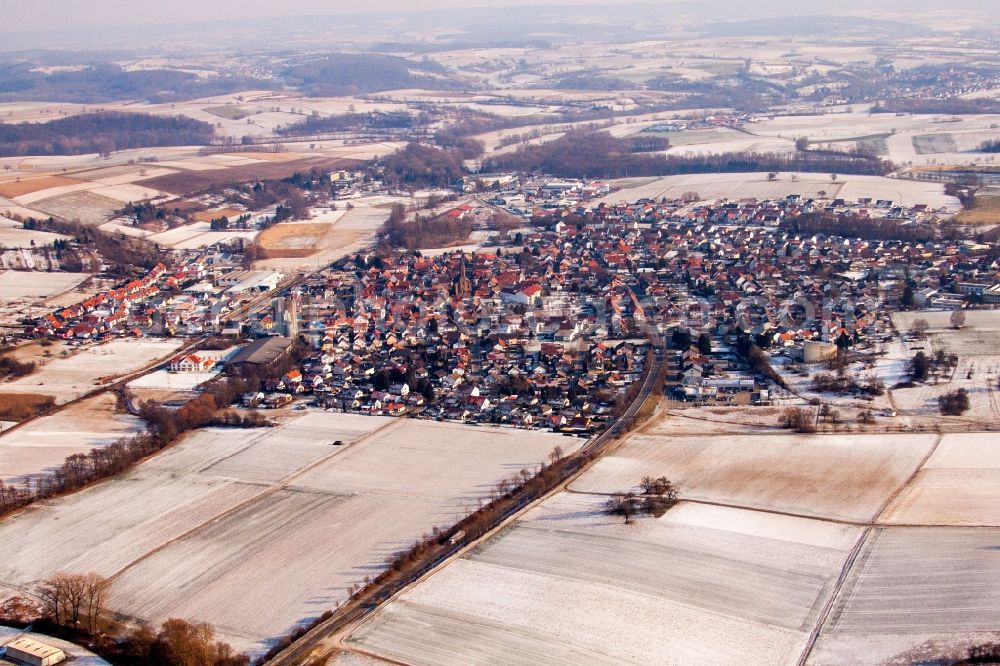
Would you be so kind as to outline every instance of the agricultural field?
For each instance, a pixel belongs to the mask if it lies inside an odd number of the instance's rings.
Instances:
[[[1000,623],[1000,598],[996,593],[996,582],[1000,574],[1000,531],[993,529],[941,528],[877,528],[868,538],[848,576],[808,663],[817,665],[937,663],[929,660],[957,651],[962,653],[967,646],[997,640]]]
[[[566,439],[547,434],[315,411],[266,429],[205,429],[122,476],[0,522],[0,586],[29,591],[40,580],[56,571],[95,571],[115,579],[110,608],[116,612],[157,623],[171,616],[213,623],[221,638],[257,654],[266,649],[266,641],[344,601],[350,587],[377,573],[391,554],[403,549],[433,527],[449,525],[488,496],[494,484],[514,471],[535,466]],[[41,549],[49,554],[43,561],[30,554]]]
[[[921,319],[926,320],[929,326],[928,333],[932,335],[954,334],[961,335],[966,332],[994,332],[1000,334],[1000,310],[965,310],[965,325],[963,331],[953,332],[950,322],[952,310],[916,310],[895,312],[892,316],[894,324],[899,331],[904,332],[911,329],[914,321]],[[977,350],[967,349],[965,353],[976,353]],[[952,340],[945,339],[946,344]]]
[[[371,241],[382,224],[388,219],[390,206],[394,203],[412,204],[413,198],[381,196],[371,196],[352,200],[353,209],[346,211],[332,211],[331,215],[321,215],[309,224],[325,224],[327,231],[316,240],[313,250],[305,257],[302,250],[292,251],[289,256],[276,252],[277,256],[261,259],[254,262],[254,268],[259,269],[278,270],[288,273],[333,262],[343,257],[363,250]]]
[[[701,200],[726,198],[730,200],[782,198],[790,194],[799,194],[806,197],[855,200],[864,197],[892,200],[908,204],[925,203],[934,208],[942,208],[955,213],[961,207],[957,199],[944,195],[942,185],[938,184],[872,176],[841,175],[836,182],[832,182],[829,175],[800,173],[794,182],[789,173],[781,173],[776,181],[769,181],[766,173],[732,173],[728,174],[705,174],[674,176],[652,179],[625,181],[621,183],[624,188],[599,200],[608,203],[633,202],[641,198],[660,199],[678,199],[688,192],[696,192]],[[825,192],[824,197],[820,197],[820,192]]]
[[[933,134],[915,135],[912,139],[914,149],[918,155],[956,152],[957,148],[953,135],[945,133],[940,134]]]
[[[227,242],[236,238],[254,239],[259,233],[256,229],[225,231],[213,231],[209,222],[195,222],[158,233],[144,236],[148,241],[177,250],[203,248],[219,242]]]
[[[54,188],[79,185],[83,182],[77,179],[58,176],[42,176],[38,177],[0,181],[0,195],[11,199]]]
[[[147,374],[128,383],[128,389],[147,390],[178,391],[192,391],[202,384],[213,379],[219,375],[219,371],[203,372],[172,372],[162,369]]]
[[[749,125],[745,128],[759,140],[808,138],[812,147],[847,149],[875,140],[879,154],[900,166],[915,166],[931,164],[972,164],[983,159],[983,154],[974,152],[981,143],[1000,135],[997,125],[1000,115],[968,115],[949,119],[945,124],[943,115],[923,115],[869,114],[866,107],[857,106],[830,110],[824,114],[777,116]]]
[[[994,433],[945,434],[935,452],[922,467],[914,479],[892,503],[880,518],[880,523],[911,525],[1000,526],[1000,498],[995,490],[1000,486],[1000,446]]]
[[[116,378],[138,370],[159,360],[164,360],[182,345],[180,340],[154,340],[117,338],[101,345],[91,345],[81,349],[62,346],[65,356],[60,349],[53,347],[51,358],[41,363],[31,375],[0,384],[0,396],[5,393],[34,393],[53,396],[58,405],[73,400]]]
[[[574,491],[606,494],[635,490],[643,476],[665,476],[674,482],[683,498],[822,518],[861,522],[874,519],[893,495],[920,465],[935,443],[935,435],[895,435],[891,438],[874,435],[810,435],[771,434],[726,436],[712,438],[639,435],[633,437],[620,448],[600,460],[570,487]]]
[[[120,201],[89,191],[78,191],[50,197],[33,202],[31,206],[42,213],[71,221],[77,220],[84,224],[91,225],[99,225],[109,220],[122,205]],[[137,197],[138,200],[146,197]]]
[[[628,526],[601,511],[605,497],[564,492],[547,500],[517,522],[403,594],[350,634],[345,643],[387,659],[415,665],[484,663],[545,664],[795,664],[841,569],[862,530],[808,519],[766,515],[746,510],[681,503],[659,518],[640,518]]]
[[[20,223],[0,217],[0,249],[40,247],[51,245],[57,240],[63,240],[68,237],[60,234],[24,229]]]
[[[259,247],[270,257],[306,257],[315,252],[317,243],[330,229],[330,224],[326,223],[304,222],[285,222],[269,228],[261,234],[258,243]]]
[[[60,466],[66,457],[112,443],[123,436],[140,432],[143,428],[143,422],[136,417],[123,413],[118,408],[115,394],[102,393],[53,414],[29,422],[13,431],[0,434],[0,479],[6,483],[19,482],[30,476],[44,473]]]
[[[0,275],[0,301],[10,302],[20,300],[44,299],[71,289],[82,283],[90,275],[77,273],[24,271],[2,271]]]

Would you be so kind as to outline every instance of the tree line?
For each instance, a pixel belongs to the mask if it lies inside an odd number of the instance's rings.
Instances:
[[[925,242],[936,238],[940,230],[930,225],[920,225],[887,218],[867,218],[856,215],[838,214],[831,214],[823,212],[810,212],[786,218],[780,222],[780,228],[796,234],[822,234],[826,235],[859,238],[869,240],[897,240],[919,242]]]
[[[985,114],[993,114],[1000,113],[1000,102],[987,98],[966,99],[958,97],[943,99],[897,98],[886,100],[878,103],[872,108],[871,113],[939,114],[954,115]]]
[[[384,170],[385,182],[394,187],[412,187],[419,188],[426,187],[449,188],[453,186],[456,180],[464,176],[463,155],[459,149],[442,149],[415,143],[409,143],[405,147],[382,159],[380,163]]]
[[[206,97],[248,90],[257,90],[278,87],[273,82],[226,74],[214,77],[201,77],[194,73],[168,69],[127,70],[113,63],[97,63],[76,71],[61,70],[48,73],[39,70],[33,62],[24,61],[0,66],[0,101],[26,100],[36,102],[99,103],[123,100],[143,100],[153,103],[159,103]]]
[[[483,163],[483,172],[517,171],[529,172],[538,171],[566,178],[616,178],[636,176],[662,176],[686,174],[737,172],[817,172],[871,175],[883,175],[891,170],[891,163],[869,155],[833,152],[761,153],[744,152],[695,155],[669,155],[661,153],[636,153],[630,140],[615,138],[603,131],[574,130],[557,140],[538,145],[522,146],[512,153],[492,156]]]
[[[305,352],[296,346],[291,355],[284,355],[266,366],[245,369],[231,376],[218,378],[208,383],[201,394],[193,398],[177,409],[168,409],[149,401],[139,404],[139,414],[148,424],[147,432],[137,435],[124,437],[110,444],[67,457],[61,466],[49,474],[31,477],[22,488],[0,481],[0,517],[33,503],[74,491],[127,470],[145,458],[169,446],[185,433],[198,428],[213,426],[250,428],[270,425],[269,421],[257,413],[243,414],[227,409],[242,393],[259,390],[267,378],[281,376],[293,367]]]
[[[26,229],[45,231],[71,236],[78,245],[93,248],[109,266],[109,273],[120,275],[130,275],[137,266],[147,271],[165,258],[158,246],[152,246],[147,242],[121,234],[113,234],[94,226],[49,217],[45,219],[26,218],[21,224]]]
[[[1000,139],[994,139],[985,141],[980,144],[977,149],[979,152],[994,153],[1000,153]]]
[[[106,154],[122,149],[184,145],[205,145],[213,138],[214,130],[210,124],[190,118],[147,114],[103,111],[65,117],[42,123],[0,124],[0,156],[51,155],[74,155],[92,153]]]
[[[468,239],[472,231],[472,221],[462,220],[445,215],[427,219],[419,217],[413,221],[407,222],[404,206],[395,204],[389,217],[379,230],[387,246],[384,250],[399,249],[414,250],[428,248],[443,247]]]
[[[34,362],[21,362],[10,356],[0,356],[0,379],[12,379],[29,375],[34,371],[36,366]]]
[[[130,627],[116,621],[108,611],[107,603],[113,585],[112,580],[95,573],[79,573],[57,572],[42,582],[35,590],[41,602],[41,617],[32,623],[35,630],[87,646],[108,661],[121,666],[247,666],[250,662],[248,655],[236,653],[228,643],[216,640],[214,629],[208,623],[194,623],[174,617],[164,621],[157,630],[144,623]],[[0,617],[1,621],[23,626],[21,618]]]
[[[389,55],[366,53],[336,53],[314,59],[308,62],[292,64],[279,72],[287,81],[312,96],[363,94],[388,90],[418,88],[437,90],[447,90],[458,89],[462,83],[451,77],[447,68],[427,58],[418,60]]]
[[[431,119],[426,113],[416,115],[403,111],[389,112],[349,113],[341,115],[325,116],[314,115],[299,122],[278,128],[275,133],[285,136],[306,136],[338,132],[368,130],[409,129],[429,123]]]

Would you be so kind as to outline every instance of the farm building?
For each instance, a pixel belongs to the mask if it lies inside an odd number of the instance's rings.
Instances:
[[[10,642],[6,647],[6,656],[9,660],[34,666],[49,666],[63,662],[67,657],[61,649],[44,644],[27,637],[21,637]]]
[[[245,347],[228,361],[226,365],[227,369],[239,369],[244,367],[253,366],[260,367],[268,365],[289,351],[292,344],[292,339],[284,337],[270,337],[259,339]]]

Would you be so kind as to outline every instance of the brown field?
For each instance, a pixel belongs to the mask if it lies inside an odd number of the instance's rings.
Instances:
[[[313,158],[301,160],[294,160],[282,163],[272,162],[238,166],[227,168],[182,172],[139,181],[144,186],[175,194],[186,194],[196,192],[217,184],[226,184],[263,179],[285,178],[296,172],[305,171],[315,168],[330,170],[355,168],[361,162],[338,158]]]
[[[270,249],[272,250],[262,249],[259,256],[263,259],[302,259],[310,257],[316,252],[315,248],[302,248],[300,249]]]
[[[270,227],[261,234],[258,240],[259,246],[271,256],[273,251],[286,251],[290,250],[299,252],[315,250],[317,241],[330,229],[330,225],[325,223],[293,223],[289,224],[280,224]],[[300,254],[294,256],[309,256]]]
[[[302,153],[288,152],[240,152],[238,155],[246,158],[262,160],[267,162],[282,163],[299,160],[306,159]]]
[[[985,194],[983,195],[977,195],[974,199],[974,208],[971,210],[964,210],[957,215],[954,219],[959,223],[971,225],[988,225],[1000,223],[1000,196],[995,196],[991,194]]]
[[[21,196],[52,188],[78,184],[83,182],[79,180],[62,176],[45,176],[41,177],[17,180],[12,180],[0,183],[0,195],[10,198]]]
[[[232,221],[234,219],[245,213],[242,209],[228,208],[215,209],[197,212],[193,214],[193,218],[197,221],[202,222],[209,222],[214,219],[224,216]]]
[[[34,416],[43,411],[52,407],[55,401],[52,396],[28,393],[6,393],[0,401],[0,420],[7,421],[22,421]]]
[[[992,209],[985,208],[960,212],[955,218],[956,222],[969,225],[985,225],[1000,224],[1000,209]]]

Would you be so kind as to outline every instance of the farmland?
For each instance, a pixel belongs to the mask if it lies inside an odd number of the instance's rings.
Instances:
[[[1000,601],[995,592],[997,579],[1000,574],[1000,551],[995,547],[1000,534],[995,529],[942,528],[885,528],[875,530],[864,546],[835,604],[829,620],[809,663],[819,665],[888,663],[912,663],[921,659],[946,654],[955,648],[995,639],[1000,620]],[[927,654],[920,654],[920,647],[928,643],[934,646]]]
[[[53,188],[80,184],[83,181],[59,176],[44,176],[40,177],[22,179],[8,180],[0,182],[0,195],[11,199],[18,197]]]
[[[413,587],[350,631],[338,646],[410,664],[522,663],[632,663],[795,664],[804,656],[808,664],[906,663],[947,654],[961,655],[969,645],[997,638],[1000,606],[992,592],[1000,567],[996,530],[979,527],[996,525],[995,491],[1000,458],[990,434],[934,435],[856,436],[783,436],[774,434],[688,437],[632,436],[622,447],[597,461],[582,477]],[[659,518],[639,517],[630,525],[604,511],[607,494],[634,489],[645,474],[669,476],[679,487],[682,501]],[[834,582],[846,571],[842,586]]]
[[[388,557],[437,525],[449,525],[480,503],[494,483],[514,470],[538,465],[562,439],[543,434],[339,414],[311,413],[272,429],[243,430],[209,429],[193,433],[184,442],[126,474],[60,500],[28,510],[0,524],[0,585],[26,590],[53,571],[96,571],[114,578],[113,611],[156,622],[172,616],[211,622],[223,637],[242,649],[263,650],[265,641],[345,600],[348,588],[379,572]],[[40,548],[50,554],[42,560],[29,554]]]
[[[834,519],[860,521],[873,519],[892,495],[918,467],[935,442],[934,435],[898,435],[891,438],[861,435],[747,435],[706,438],[638,435],[632,438],[622,447],[599,461],[590,471],[571,486],[574,491],[597,493],[624,492],[636,488],[644,475],[665,476],[675,482],[684,498]]]
[[[1000,526],[1000,501],[995,490],[1000,482],[1000,448],[996,444],[995,434],[945,434],[941,443],[914,479],[889,507],[880,519],[881,523],[900,524],[978,526]]]
[[[75,404],[62,411],[34,420],[11,432],[0,434],[0,479],[6,482],[19,481],[28,476],[43,473],[61,465],[67,456],[78,453],[86,453],[94,448],[109,444],[126,435],[139,432],[143,424],[138,418],[119,412],[116,405],[116,397],[109,393],[104,393]]]
[[[262,233],[258,243],[268,257],[281,257],[308,256],[314,252],[318,241],[328,232],[330,225],[325,223],[285,223],[273,226]]]
[[[88,276],[84,274],[51,272],[2,271],[0,275],[0,300],[11,302],[19,300],[43,299],[68,290],[82,283]]]
[[[104,380],[127,374],[168,356],[180,346],[181,342],[177,340],[144,340],[119,338],[107,343],[68,352],[66,356],[54,357],[29,375],[16,380],[0,384],[0,393],[38,393],[53,396],[58,404],[68,402],[98,388]]]
[[[909,330],[915,320],[922,319],[928,322],[930,334],[944,332],[950,329],[951,310],[919,310],[898,312],[893,314],[894,325],[901,331]],[[990,331],[1000,331],[1000,310],[971,310],[966,313],[965,326],[967,330]]]
[[[732,200],[782,198],[792,193],[815,198],[824,191],[827,198],[842,198],[852,201],[862,197],[893,200],[902,203],[926,203],[933,207],[945,208],[954,212],[960,208],[957,199],[944,195],[943,185],[874,176],[840,176],[835,184],[828,175],[799,173],[794,182],[788,174],[779,174],[778,180],[770,181],[766,174],[726,173],[673,176],[646,180],[638,183],[625,181],[623,189],[604,198],[605,202],[635,201],[641,198],[659,199],[663,197],[670,199],[681,198],[685,193],[694,192],[703,200],[726,198]]]
[[[521,521],[410,590],[350,635],[345,644],[413,664],[519,663],[576,664],[712,663],[717,664],[794,664],[859,530],[805,519],[765,517],[745,510],[682,504],[658,519],[644,518],[631,526],[602,513],[600,497],[562,493],[527,514]]]

